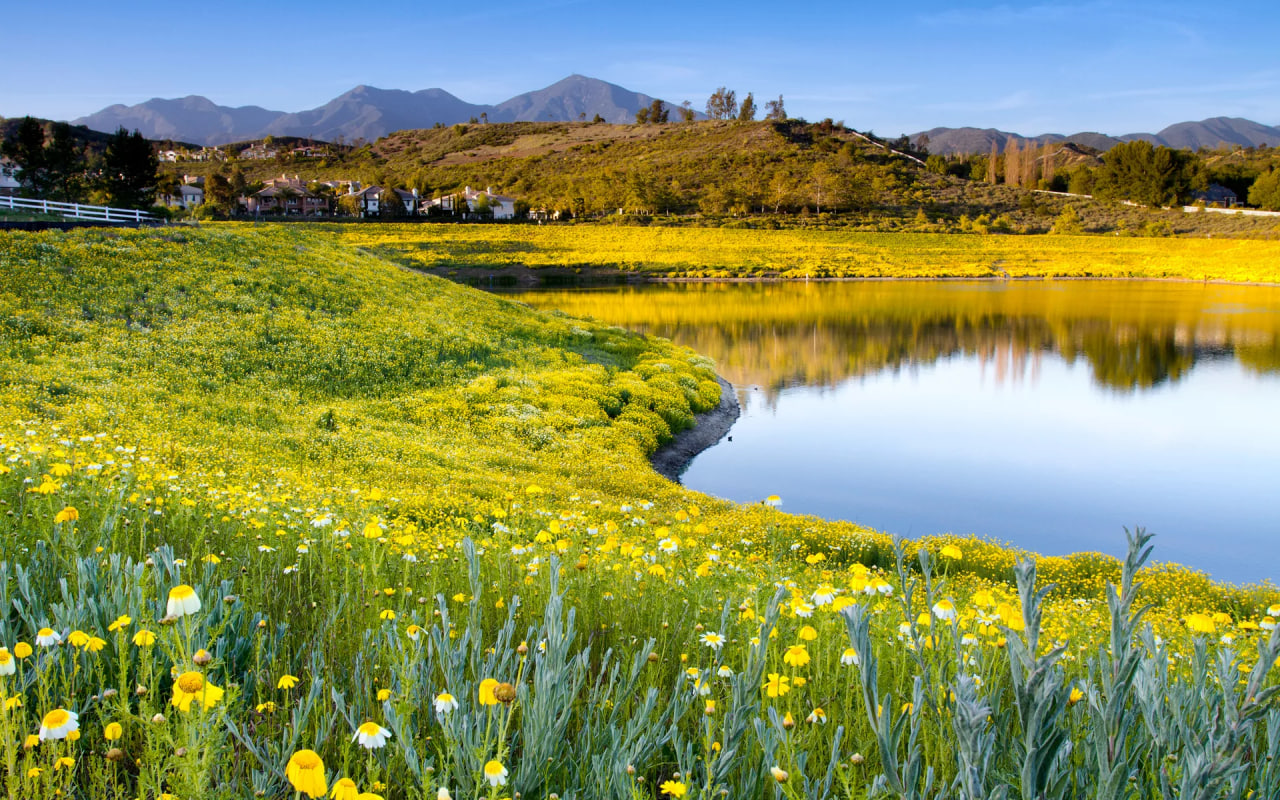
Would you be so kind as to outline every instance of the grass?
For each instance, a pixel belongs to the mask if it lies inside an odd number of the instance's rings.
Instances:
[[[785,230],[779,231],[607,226],[474,226],[380,225],[336,228],[342,241],[417,268],[435,270],[494,270],[518,266],[534,269],[564,268],[588,271],[619,271],[657,278],[1046,278],[1050,277],[1149,278],[1266,282],[1280,281],[1280,243],[1255,240],[1193,240],[1082,236],[1037,237]]]
[[[689,492],[653,474],[645,456],[719,397],[710,363],[690,351],[596,323],[531,309],[396,266],[333,232],[286,227],[209,226],[194,230],[0,234],[0,637],[0,753],[9,797],[286,797],[301,782],[289,764],[322,762],[326,787],[398,797],[563,797],[874,796],[883,786],[902,796],[984,797],[1000,786],[1082,797],[1124,786],[1148,796],[1167,783],[1216,797],[1277,791],[1275,586],[1223,586],[1183,567],[1142,567],[1141,543],[1127,567],[1099,554],[1037,559],[1034,581],[1017,552],[980,539],[931,538],[897,548],[888,537],[852,525],[784,514],[764,502],[741,507]],[[353,738],[365,722],[389,731],[384,747],[367,749]],[[78,713],[78,735],[69,735],[58,709]],[[201,608],[178,600],[190,585]]]

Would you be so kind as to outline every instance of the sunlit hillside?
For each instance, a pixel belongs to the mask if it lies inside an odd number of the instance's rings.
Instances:
[[[784,514],[776,497],[742,507],[686,491],[654,474],[645,457],[720,397],[711,362],[665,340],[511,302],[402,267],[320,230],[220,226],[188,230],[0,234],[0,760],[0,787],[10,798],[454,798],[549,797],[620,800],[791,795],[828,773],[832,796],[866,798],[887,780],[919,782],[926,766],[940,785],[1022,786],[1034,797],[1047,780],[1102,796],[1109,779],[1153,796],[1168,779],[1267,795],[1280,784],[1274,702],[1280,672],[1280,594],[1274,586],[1219,585],[1191,569],[1146,563],[1146,537],[1134,535],[1127,565],[1097,553],[1033,559],[991,541],[944,536],[900,544],[858,526]],[[1038,774],[1024,771],[1028,739],[1071,746]],[[981,772],[956,737],[984,741]],[[1206,718],[1221,708],[1231,726]]]

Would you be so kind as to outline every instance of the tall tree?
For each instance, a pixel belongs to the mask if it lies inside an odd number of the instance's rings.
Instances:
[[[749,121],[754,120],[757,112],[756,103],[755,105],[753,94],[749,92],[743,101],[737,119],[740,121]]]
[[[1155,147],[1142,139],[1116,145],[1103,156],[1104,164],[1097,175],[1097,194],[1104,199],[1125,199],[1149,206],[1164,206],[1180,204],[1187,200],[1197,175],[1192,153],[1161,146]]]
[[[1022,161],[1019,146],[1017,139],[1011,137],[1008,141],[1004,154],[1004,162],[1005,184],[1013,186],[1020,186]]]
[[[1273,169],[1261,174],[1255,179],[1248,192],[1248,202],[1267,210],[1280,211],[1280,169]]]
[[[48,188],[48,176],[44,144],[45,132],[39,121],[28,116],[23,118],[16,129],[6,140],[0,152],[16,164],[19,170],[17,177],[24,195],[30,197],[39,197],[44,195]]]
[[[137,129],[131,134],[121,126],[108,142],[104,156],[102,182],[110,205],[127,208],[146,208],[153,204],[158,160],[146,138]]]
[[[406,216],[407,212],[403,201],[394,188],[387,186],[380,191],[379,198],[379,216],[386,218],[398,218]]]
[[[781,93],[776,100],[770,100],[766,102],[766,112],[765,119],[772,121],[784,121],[787,117]]]
[[[993,138],[986,168],[986,182],[990,184],[996,184],[998,179],[997,165],[999,154],[999,147],[997,142]]]
[[[654,124],[667,124],[669,117],[669,111],[663,102],[658,99],[654,99],[649,108],[649,121]]]
[[[731,119],[736,116],[738,108],[735,91],[722,86],[717,89],[708,100],[706,106],[706,113],[710,118],[720,120]]]
[[[693,109],[690,101],[686,100],[682,102],[679,111],[680,115],[683,122],[691,122],[695,119],[696,113]]]
[[[216,213],[229,216],[235,211],[237,198],[227,177],[219,173],[214,173],[206,180],[205,193],[205,201]]]
[[[45,150],[45,157],[49,195],[53,199],[65,202],[77,202],[82,199],[83,179],[86,167],[86,160],[83,148],[76,140],[70,125],[65,122],[54,122],[52,130],[52,137]]]

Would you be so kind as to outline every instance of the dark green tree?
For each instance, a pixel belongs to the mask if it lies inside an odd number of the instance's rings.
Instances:
[[[640,125],[647,124],[650,120],[650,111],[649,107],[643,107],[636,112],[635,118],[636,124]]]
[[[754,99],[753,94],[749,92],[742,102],[737,118],[740,121],[749,121],[754,120],[757,112],[757,108]]]
[[[214,173],[206,180],[205,191],[205,203],[216,213],[226,216],[233,214],[237,206],[237,197],[228,178],[220,173]]]
[[[1109,150],[1103,158],[1104,163],[1097,176],[1097,194],[1104,199],[1127,200],[1149,206],[1158,207],[1182,204],[1189,198],[1196,176],[1193,154],[1162,146],[1156,147],[1142,139],[1118,144]]]
[[[379,197],[379,216],[383,218],[400,218],[406,216],[407,212],[403,201],[394,188],[387,186],[381,190]]]
[[[706,103],[706,113],[710,118],[720,120],[732,119],[736,116],[738,109],[735,91],[722,86],[713,93]]]
[[[28,197],[43,197],[48,189],[49,183],[44,143],[45,133],[41,123],[37,120],[28,116],[23,118],[14,132],[6,139],[0,152],[16,164],[19,170],[16,176],[21,185],[21,193]]]
[[[1255,179],[1248,192],[1248,203],[1267,210],[1280,211],[1280,169],[1274,168],[1261,174]]]
[[[64,202],[78,202],[83,199],[84,175],[87,164],[83,146],[77,142],[70,125],[65,122],[54,122],[52,129],[52,137],[45,150],[45,158],[49,195],[52,199]]]
[[[649,121],[654,124],[667,124],[669,117],[669,111],[665,105],[661,100],[654,99],[649,107]]]
[[[137,130],[131,134],[121,126],[108,142],[103,159],[102,188],[107,193],[109,205],[126,208],[149,208],[154,200],[158,161],[149,141]]]

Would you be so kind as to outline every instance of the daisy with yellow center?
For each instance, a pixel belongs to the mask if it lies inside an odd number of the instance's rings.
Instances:
[[[16,659],[10,653],[7,648],[0,647],[0,676],[7,676],[15,674],[16,670]]]
[[[61,637],[51,628],[46,627],[40,629],[37,633],[35,640],[37,646],[44,647],[49,647],[57,645],[61,641]]]
[[[295,752],[291,757],[286,768],[286,777],[297,792],[305,794],[312,798],[324,797],[328,789],[323,761],[317,753],[308,749]]]
[[[226,691],[206,681],[200,672],[189,671],[180,675],[174,683],[174,693],[171,704],[186,713],[190,710],[193,701],[197,701],[206,709],[212,709],[222,698]]]
[[[485,779],[488,781],[491,787],[499,787],[505,785],[507,781],[507,777],[509,773],[508,769],[496,760],[490,760],[484,766],[483,770]]]
[[[357,786],[353,780],[347,777],[343,777],[334,783],[330,796],[331,800],[357,800],[360,793]]]
[[[201,600],[192,586],[183,584],[173,587],[168,594],[167,613],[169,617],[180,617],[197,613],[201,608]]]
[[[447,714],[457,709],[458,705],[456,698],[451,694],[447,692],[441,692],[433,701],[436,712],[441,715]]]
[[[392,732],[369,720],[358,727],[352,740],[369,750],[377,749],[383,747],[392,734]]]
[[[786,664],[793,667],[802,667],[810,663],[810,656],[805,645],[793,645],[787,649],[784,654],[783,659]]]
[[[156,638],[155,633],[144,629],[136,632],[132,640],[134,645],[140,647],[148,647],[154,645]]]
[[[40,741],[64,739],[70,734],[79,730],[78,715],[74,712],[59,708],[44,715],[38,735]]]

